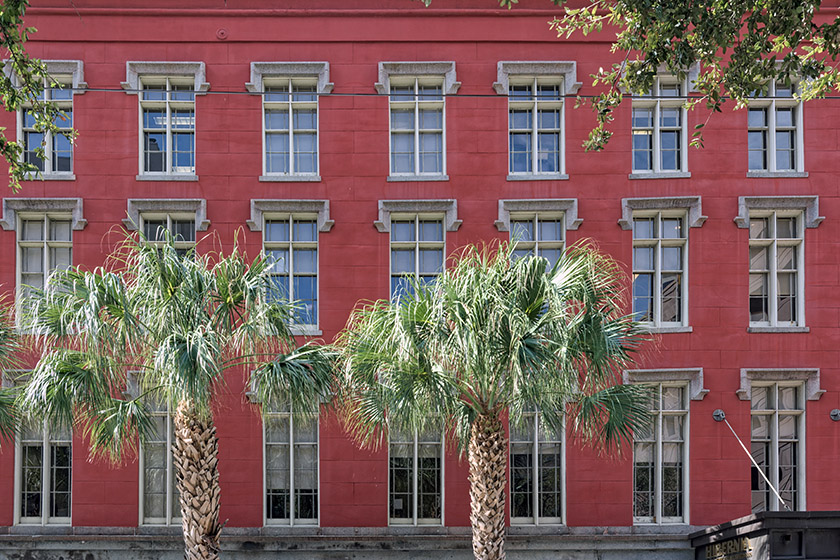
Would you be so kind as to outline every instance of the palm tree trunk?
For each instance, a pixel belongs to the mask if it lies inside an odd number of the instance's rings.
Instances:
[[[220,489],[217,465],[218,457],[218,441],[212,420],[204,420],[199,417],[190,401],[181,401],[174,414],[175,435],[173,447],[173,455],[177,485],[179,491],[185,546],[185,560],[198,560],[217,559],[219,555],[219,537],[221,530],[219,523]]]
[[[469,446],[470,488],[471,510],[470,519],[472,527],[474,556],[478,560],[504,560],[505,518],[505,496],[507,453],[507,441],[503,425],[496,414],[482,414],[472,424]]]

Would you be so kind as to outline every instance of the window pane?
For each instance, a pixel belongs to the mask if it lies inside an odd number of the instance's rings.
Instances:
[[[438,221],[420,221],[419,225],[420,229],[420,241],[426,242],[439,241],[443,241],[443,233],[442,222]]]
[[[391,221],[391,242],[407,242],[415,240],[415,223],[412,221]]]

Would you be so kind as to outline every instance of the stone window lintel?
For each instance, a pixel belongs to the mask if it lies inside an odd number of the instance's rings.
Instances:
[[[80,94],[84,94],[88,84],[84,80],[83,60],[40,60],[46,65],[48,75],[68,74],[72,75],[71,86],[73,95]],[[12,77],[13,73],[11,63],[8,59],[3,61],[3,72],[8,77]]]
[[[83,216],[83,198],[4,198],[2,206],[3,214],[0,224],[5,231],[15,231],[17,223],[16,214],[24,212],[43,213],[70,213],[72,217],[72,230],[83,230],[88,222]]]
[[[139,228],[141,214],[148,213],[195,213],[196,231],[206,231],[210,224],[206,214],[206,199],[127,199],[127,217],[122,220],[127,230],[135,231]]]
[[[121,83],[122,88],[129,94],[138,95],[140,88],[140,81],[142,76],[158,76],[163,77],[194,76],[194,89],[196,95],[200,95],[209,90],[210,84],[206,82],[205,62],[165,61],[126,61],[126,81]]]
[[[498,200],[498,218],[494,225],[501,232],[510,231],[510,214],[520,212],[538,213],[545,212],[564,212],[564,225],[566,230],[577,230],[583,220],[578,217],[578,199],[519,199],[515,200]]]
[[[250,62],[250,81],[245,84],[246,89],[253,93],[264,93],[264,78],[275,76],[287,78],[316,76],[318,80],[317,85],[317,94],[328,94],[332,92],[334,85],[329,79],[329,62]]]
[[[634,211],[645,210],[657,210],[684,209],[688,211],[688,227],[701,227],[707,218],[702,213],[702,204],[700,196],[690,196],[686,197],[664,197],[642,198],[622,198],[622,218],[617,221],[623,230],[628,230],[632,229]]]
[[[374,85],[378,94],[389,94],[389,77],[394,76],[417,76],[440,75],[444,76],[443,95],[456,94],[461,84],[456,79],[455,61],[436,61],[432,62],[416,61],[407,61],[405,62],[378,62],[378,80]]]
[[[740,386],[736,393],[740,400],[751,401],[751,391],[753,383],[804,382],[805,390],[805,396],[807,400],[819,400],[825,390],[821,389],[820,382],[820,368],[742,368],[740,372]]]
[[[564,82],[563,95],[576,94],[583,83],[577,81],[576,74],[576,61],[498,61],[497,66],[497,80],[493,85],[494,90],[500,95],[509,95],[509,75],[519,75],[539,77],[544,76],[563,76]]]
[[[330,219],[330,205],[329,200],[310,200],[250,199],[251,218],[246,222],[251,231],[262,231],[264,214],[277,213],[316,213],[318,229],[321,233],[330,231],[334,224],[334,220]]]
[[[749,228],[749,210],[780,210],[797,209],[803,212],[806,228],[816,228],[825,218],[819,215],[819,196],[812,196],[741,196],[738,200],[738,215],[733,219],[739,228]]]
[[[462,223],[457,217],[457,200],[451,199],[447,200],[378,200],[378,220],[374,221],[374,225],[380,233],[391,232],[391,214],[398,213],[411,213],[415,214],[430,213],[444,213],[444,224],[446,231],[457,231]]]
[[[670,383],[687,382],[689,385],[689,396],[691,400],[702,400],[709,391],[704,385],[703,368],[679,368],[675,369],[661,369],[627,370],[623,372],[623,384],[638,383]]]

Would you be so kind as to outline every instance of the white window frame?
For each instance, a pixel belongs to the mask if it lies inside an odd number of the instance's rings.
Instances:
[[[412,213],[408,214],[392,214],[392,221],[405,223],[412,220],[414,227],[414,241],[396,241],[389,235],[389,299],[394,300],[395,296],[393,282],[395,278],[412,277],[416,280],[422,276],[427,278],[439,276],[445,268],[447,255],[446,250],[446,231],[443,216],[439,214]],[[422,249],[439,249],[442,254],[441,269],[436,273],[420,274],[420,253]],[[414,254],[414,260],[413,273],[394,273],[393,268],[393,253],[395,249],[406,249],[412,247]],[[421,228],[419,223],[436,222],[441,224],[441,240],[429,241],[420,239]]]
[[[498,61],[497,66],[497,80],[493,85],[495,91],[500,95],[507,96],[509,101],[508,118],[513,104],[528,105],[527,101],[521,102],[510,96],[510,85],[522,85],[524,80],[536,84],[559,84],[559,102],[560,116],[559,146],[560,154],[559,169],[555,172],[540,172],[533,167],[535,161],[532,157],[532,172],[512,172],[510,168],[510,143],[508,139],[508,181],[533,180],[568,180],[566,169],[566,144],[565,101],[566,97],[576,94],[582,84],[576,80],[576,61]],[[532,155],[538,153],[537,136],[538,125],[536,117],[532,121]],[[531,104],[538,106],[541,102],[535,97]],[[510,123],[508,119],[508,130],[510,135]]]
[[[679,413],[685,414],[685,419],[683,439],[683,485],[682,489],[683,501],[682,507],[684,515],[680,519],[673,518],[661,519],[661,485],[657,484],[661,479],[661,461],[657,461],[658,476],[655,477],[654,486],[656,494],[655,501],[656,514],[655,519],[645,518],[634,518],[634,524],[690,524],[690,463],[689,459],[690,445],[690,426],[691,402],[702,400],[709,392],[704,383],[704,373],[702,368],[673,368],[669,369],[655,369],[623,370],[622,375],[622,384],[639,384],[650,386],[680,387],[684,390],[683,394],[685,409]],[[631,502],[631,513],[635,503]],[[635,475],[632,482],[635,486]],[[662,440],[658,438],[660,446]]]
[[[797,511],[807,511],[807,483],[806,476],[807,468],[806,425],[805,418],[807,411],[807,402],[820,400],[825,391],[821,386],[819,368],[741,368],[740,373],[740,386],[736,393],[740,401],[747,401],[746,405],[750,408],[750,418],[753,414],[751,406],[752,396],[752,387],[757,386],[799,387],[797,405],[801,407],[798,429],[799,433],[799,444],[798,451],[799,463],[797,467],[797,503],[793,509]],[[778,471],[771,455],[771,474],[770,479],[774,486],[778,489]],[[780,506],[771,490],[771,507],[769,511],[780,511]],[[771,446],[777,443],[777,439],[773,438],[771,433]],[[749,438],[752,442],[752,432]]]
[[[317,214],[288,212],[290,213],[277,213],[263,214],[262,254],[267,255],[267,251],[274,249],[287,249],[289,256],[289,262],[286,267],[287,271],[283,274],[269,273],[269,276],[284,276],[288,278],[289,294],[291,302],[298,300],[294,288],[294,280],[296,276],[315,277],[315,295],[314,309],[315,321],[311,323],[302,323],[294,321],[294,332],[307,333],[313,333],[317,331],[320,317],[320,259],[318,218]],[[316,249],[315,274],[296,274],[294,269],[295,261],[294,251],[302,249],[307,250]],[[289,221],[290,233],[288,241],[266,241],[267,223],[274,221]],[[313,222],[315,226],[315,241],[299,241],[293,238],[294,224],[299,221]]]
[[[808,173],[804,171],[804,137],[803,114],[804,104],[796,97],[799,84],[795,81],[790,84],[791,96],[776,97],[777,89],[788,87],[771,80],[768,84],[767,96],[751,99],[747,106],[748,132],[762,131],[766,134],[764,143],[765,165],[762,169],[749,169],[749,143],[748,147],[748,166],[747,177],[807,177]],[[793,150],[794,164],[793,168],[787,169],[777,169],[777,158],[776,132],[781,130],[793,130],[795,146]],[[777,127],[776,120],[776,110],[791,108],[794,122],[792,127]],[[765,110],[765,125],[753,127],[749,126],[749,109],[761,109]]]
[[[42,266],[43,284],[45,288],[48,278],[57,268],[50,258],[51,248],[70,249],[70,261],[67,266],[72,266],[73,235],[72,218],[71,214],[56,212],[37,213],[27,212],[17,212],[17,218],[19,222],[17,229],[16,250],[18,266],[16,268],[16,277],[17,293],[21,295],[23,287],[22,277],[23,273],[22,266],[24,261],[23,256],[23,249],[28,247],[39,248],[43,249],[43,262]],[[22,239],[24,221],[43,221],[42,240],[26,240]],[[49,235],[50,225],[54,221],[67,222],[70,226],[70,240],[52,240]]]
[[[197,109],[196,96],[205,94],[210,85],[205,80],[205,66],[203,62],[160,62],[126,61],[126,81],[121,83],[127,94],[138,95],[138,167],[139,171],[136,180],[143,181],[198,181],[196,173],[198,152],[197,147],[196,119]],[[168,141],[165,156],[165,172],[148,172],[145,167],[145,154],[143,116],[143,84],[159,84],[166,83],[166,99],[162,101],[147,101],[153,104],[165,104],[167,119],[166,134],[169,139],[172,123],[169,117],[172,103],[185,106],[191,105],[193,113],[193,170],[189,172],[173,171],[171,155],[173,150],[172,141]],[[194,96],[191,101],[175,101],[169,99],[170,84],[179,85],[191,85]],[[188,128],[182,131],[189,132]]]
[[[391,293],[391,279],[396,276],[405,276],[401,274],[393,274],[391,255],[393,243],[391,239],[392,220],[401,221],[414,218],[417,225],[418,220],[441,220],[443,239],[432,244],[442,246],[443,252],[443,265],[441,273],[445,267],[448,256],[446,248],[447,237],[446,233],[458,230],[462,222],[457,217],[457,200],[380,200],[378,204],[379,208],[379,219],[373,223],[379,232],[389,234],[388,255],[389,263],[388,288],[389,298]],[[419,270],[419,251],[415,251],[415,276]],[[412,243],[417,247],[422,243],[416,234],[414,242],[406,242],[406,246]]]
[[[654,509],[653,516],[636,516],[634,510],[634,524],[685,524],[688,518],[689,462],[690,423],[689,390],[688,382],[646,382],[645,385],[655,390],[655,396],[660,402],[652,413],[654,423],[653,432],[649,439],[645,439],[642,443],[653,443],[653,455],[654,470],[652,483],[654,495]],[[664,495],[664,474],[663,447],[666,441],[663,434],[664,416],[681,416],[683,420],[683,432],[681,440],[667,440],[668,443],[678,442],[681,446],[681,457],[682,471],[680,492],[682,497],[681,502],[682,516],[663,517]],[[664,411],[661,406],[662,390],[666,388],[679,388],[682,393],[682,408]],[[633,481],[635,494],[636,444],[640,442],[634,438],[634,472]],[[635,495],[633,506],[635,511]]]
[[[389,434],[388,443],[388,502],[387,502],[389,526],[443,526],[445,515],[445,439],[442,431],[439,442],[421,441],[419,434],[415,432],[413,436],[412,479],[412,510],[413,514],[411,519],[397,518],[391,518],[392,493],[391,474],[391,445],[405,445],[411,443],[401,441],[393,443]],[[440,474],[439,484],[440,492],[440,518],[422,518],[418,517],[419,487],[418,465],[419,461],[419,448],[420,444],[427,445],[437,444],[439,448]]]
[[[72,517],[72,483],[73,461],[72,456],[73,450],[72,437],[68,440],[53,438],[45,422],[42,429],[41,488],[41,507],[42,515],[38,517],[25,517],[21,516],[23,482],[22,477],[23,459],[22,454],[23,442],[20,435],[16,438],[15,469],[16,488],[15,499],[15,525],[70,525]],[[50,487],[52,483],[52,474],[54,467],[51,459],[52,449],[56,445],[70,447],[70,516],[54,517],[49,515],[50,504],[53,491]],[[49,464],[49,468],[44,467]]]
[[[767,283],[768,321],[753,321],[750,316],[750,327],[801,327],[805,326],[804,315],[804,238],[805,232],[804,217],[801,211],[795,210],[755,210],[750,212],[750,219],[760,218],[768,220],[768,238],[753,238],[751,232],[749,243],[750,251],[755,247],[762,247],[768,249],[766,253],[768,269],[753,269],[751,260],[749,268],[750,277],[754,274],[762,274],[767,276]],[[777,254],[779,247],[793,247],[796,252],[795,261],[796,268],[791,273],[795,275],[795,294],[794,321],[779,321],[778,316],[778,309],[780,300],[778,278],[778,263]],[[795,219],[796,237],[792,238],[778,238],[776,224],[778,218]]]
[[[807,332],[805,308],[805,239],[807,229],[817,228],[825,217],[819,215],[819,196],[741,196],[738,202],[738,213],[734,219],[737,227],[747,230],[748,246],[761,244],[763,240],[752,240],[749,233],[751,216],[764,217],[775,215],[783,217],[797,217],[798,239],[784,240],[784,243],[798,244],[797,259],[797,321],[793,323],[780,323],[775,320],[777,300],[773,291],[769,295],[772,312],[768,322],[752,322],[747,307],[748,333],[778,333]],[[771,270],[771,281],[774,286],[777,280]],[[748,269],[750,265],[748,252]],[[749,303],[749,286],[747,299]]]
[[[687,159],[689,142],[688,135],[687,111],[684,105],[688,98],[691,80],[688,75],[681,80],[677,76],[661,73],[655,76],[651,91],[644,95],[636,95],[632,96],[631,121],[631,145],[630,150],[632,171],[629,175],[629,179],[674,178],[680,178],[691,177],[688,170]],[[650,131],[652,138],[652,160],[650,169],[636,169],[632,138],[636,130]],[[679,160],[677,169],[662,169],[662,162],[661,133],[667,130],[676,130],[680,132],[679,151]],[[679,127],[662,127],[660,120],[662,108],[679,108],[680,122]],[[638,108],[645,109],[652,109],[652,127],[637,127],[633,125],[633,118],[632,111]],[[660,93],[665,85],[670,86],[678,85],[680,89],[679,96],[673,97],[661,97]]]
[[[308,336],[319,336],[323,333],[319,327],[320,317],[321,269],[320,265],[321,243],[321,234],[328,232],[332,229],[334,222],[330,217],[330,205],[328,200],[280,199],[250,199],[250,218],[246,223],[252,232],[262,232],[266,219],[270,220],[276,217],[289,216],[304,216],[317,221],[317,248],[318,252],[317,275],[317,291],[316,314],[317,320],[315,324],[290,324],[292,334]],[[265,247],[264,234],[260,234],[263,241],[263,247]]]
[[[70,98],[54,101],[60,110],[70,109],[70,119],[69,128],[73,128],[73,114],[74,96],[78,94],[84,94],[87,86],[84,80],[83,62],[79,60],[42,60],[51,79],[70,91]],[[51,132],[45,132],[46,141],[45,148],[44,170],[27,176],[25,180],[75,180],[74,169],[75,145],[71,143],[71,171],[52,171],[52,158],[54,157]],[[24,124],[24,114],[28,105],[17,112],[17,137],[24,148],[22,155],[25,159]],[[16,85],[19,81],[19,77],[12,72],[11,65],[8,60],[4,66],[4,73],[12,79]],[[51,92],[50,81],[45,79],[44,88],[44,95],[49,101]]]
[[[792,511],[804,511],[806,498],[805,475],[805,432],[806,428],[805,415],[805,388],[802,383],[790,382],[754,382],[751,389],[767,388],[772,391],[774,404],[773,408],[757,409],[750,407],[751,420],[758,416],[769,417],[768,427],[769,437],[755,440],[751,431],[750,438],[751,446],[758,441],[768,443],[770,451],[765,472],[774,488],[784,495],[784,490],[780,487],[779,466],[780,457],[779,448],[783,442],[793,442],[796,450],[796,474],[794,485],[795,499],[790,505]],[[790,416],[795,417],[796,430],[798,437],[794,439],[780,439],[779,428],[780,416]],[[796,408],[788,410],[779,408],[778,396],[781,389],[796,389]],[[778,499],[770,488],[765,488],[765,508],[753,510],[753,514],[762,511],[782,511],[786,509],[779,503]],[[767,482],[756,473],[760,485]],[[751,508],[754,492],[762,492],[751,489]],[[752,464],[751,471],[757,468]]]
[[[152,416],[164,417],[166,421],[165,446],[166,475],[165,486],[167,491],[166,496],[165,510],[166,514],[164,518],[152,518],[146,519],[144,510],[145,486],[145,450],[142,442],[138,453],[139,475],[139,524],[145,526],[177,526],[182,524],[182,517],[173,515],[173,508],[178,501],[178,508],[180,512],[180,494],[175,482],[175,469],[172,451],[174,431],[174,419],[171,407],[167,403],[167,412],[156,411],[151,412]],[[156,435],[160,437],[161,433]]]
[[[13,525],[34,525],[38,526],[57,525],[71,526],[73,506],[73,496],[72,492],[73,482],[73,434],[72,429],[68,427],[69,439],[54,439],[46,418],[42,423],[40,443],[42,447],[41,466],[41,516],[35,517],[23,517],[21,511],[22,505],[23,475],[23,446],[22,435],[20,431],[15,434],[14,473]],[[69,446],[70,450],[69,506],[70,516],[53,517],[49,515],[52,493],[51,486],[54,467],[51,458],[53,445]],[[4,387],[12,384],[7,376],[11,371],[1,376]],[[17,371],[16,374],[24,374],[25,372]]]
[[[171,236],[174,248],[181,252],[186,252],[196,247],[198,241],[197,236],[197,227],[194,214],[182,212],[144,212],[140,214],[139,231],[145,232],[146,221],[162,221],[166,224],[165,229]],[[176,222],[189,222],[193,222],[193,239],[185,239],[177,236],[175,225]],[[159,245],[166,242],[162,239],[158,239],[147,236],[146,242],[155,245]]]
[[[315,422],[316,440],[314,444],[316,449],[316,479],[317,489],[316,506],[317,516],[312,519],[301,519],[296,517],[295,484],[295,459],[294,418],[288,408],[287,411],[272,411],[266,412],[266,416],[278,418],[287,418],[289,422],[289,481],[290,485],[289,492],[289,506],[290,514],[289,518],[268,518],[268,480],[267,447],[269,443],[266,436],[266,423],[262,421],[262,451],[263,483],[262,502],[263,526],[320,526],[321,501],[320,460],[321,447],[320,442],[320,419],[314,412]],[[312,445],[309,441],[305,445]]]
[[[446,98],[456,94],[461,84],[456,81],[455,62],[379,62],[379,79],[375,86],[376,91],[382,95],[387,95],[389,100],[388,114],[389,118],[389,172],[388,181],[448,181],[447,168],[446,123]],[[414,107],[414,172],[395,172],[393,168],[393,139],[392,112],[395,103],[399,108]],[[423,106],[436,108],[441,107],[441,170],[437,172],[420,172],[420,145],[419,112]],[[413,84],[415,94],[412,100],[391,98],[391,83],[403,85]],[[420,100],[419,88],[424,85],[440,85],[441,90],[440,99],[430,100]]]
[[[632,249],[643,246],[654,246],[653,307],[653,321],[643,323],[650,332],[667,333],[692,332],[689,320],[689,255],[690,228],[701,227],[707,218],[702,213],[701,197],[633,198],[622,199],[622,217],[618,222],[623,230],[635,230],[635,218],[655,218],[660,224],[663,218],[682,218],[683,238],[661,238],[661,229],[655,233],[656,237],[649,239],[636,239],[633,231]],[[682,267],[680,322],[661,322],[661,288],[660,277],[662,270],[660,263],[662,246],[682,246]],[[632,270],[637,270],[634,262]],[[631,298],[632,296],[632,277],[631,279]]]
[[[263,117],[262,122],[262,174],[258,180],[264,182],[285,181],[316,182],[321,180],[319,173],[321,160],[320,145],[320,97],[332,92],[334,84],[329,81],[329,62],[250,62],[250,81],[245,84],[247,91],[261,96]],[[291,119],[291,111],[295,104],[290,95],[288,102],[267,102],[265,98],[266,88],[279,83],[287,84],[314,85],[316,98],[314,102],[307,102],[316,108],[316,169],[314,173],[298,173],[293,170],[293,159],[294,155],[293,140],[290,135],[290,173],[267,173],[267,164],[265,116],[266,103],[287,106],[290,112],[290,134],[293,127]]]
[[[566,438],[565,427],[557,434],[553,434],[554,439],[543,439],[543,431],[549,429],[541,427],[541,416],[535,412],[524,412],[523,416],[531,419],[532,425],[531,436],[528,441],[522,440],[514,440],[514,426],[509,426],[510,439],[508,444],[509,456],[509,479],[510,525],[563,525],[566,515]],[[543,444],[560,446],[560,479],[559,483],[560,505],[561,516],[540,516],[540,502],[543,494],[540,475],[542,470],[540,447]],[[531,460],[531,502],[530,506],[533,513],[531,517],[514,516],[513,503],[514,486],[513,475],[513,444],[531,444],[530,454]]]

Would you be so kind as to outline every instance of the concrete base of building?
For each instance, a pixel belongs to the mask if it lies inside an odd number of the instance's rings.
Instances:
[[[222,540],[222,556],[227,560],[266,560],[281,557],[288,560],[382,560],[397,558],[401,560],[469,560],[472,556],[469,528],[398,528],[284,529],[277,528],[249,529],[226,528]],[[510,560],[691,560],[695,557],[686,535],[700,527],[680,526],[671,528],[609,527],[568,528],[564,527],[512,528],[505,544]],[[52,528],[31,528],[13,527],[0,537],[0,558],[12,560],[178,560],[183,558],[182,541],[176,530],[153,531],[148,528],[67,528],[63,531]]]

